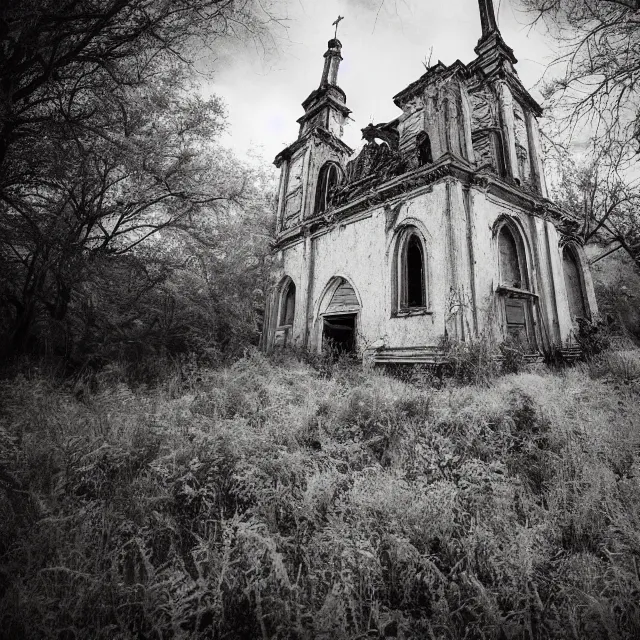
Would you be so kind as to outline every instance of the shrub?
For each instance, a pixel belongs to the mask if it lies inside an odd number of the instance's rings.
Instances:
[[[588,359],[593,357],[605,351],[610,345],[610,335],[607,325],[602,321],[597,320],[593,321],[582,318],[578,318],[578,331],[576,336],[576,340],[581,348],[584,356]]]
[[[591,359],[588,364],[588,371],[592,378],[609,378],[617,382],[628,384],[640,379],[640,360],[637,352],[609,352],[600,355]]]
[[[524,347],[520,342],[513,340],[507,340],[499,344],[498,349],[501,360],[501,372],[508,374],[515,374],[519,373],[523,370],[527,363],[526,356],[526,351]]]
[[[464,342],[451,341],[445,338],[440,344],[445,361],[442,368],[444,375],[462,384],[488,384],[499,372],[499,365],[496,358],[498,354],[495,344],[486,336],[481,338]]]

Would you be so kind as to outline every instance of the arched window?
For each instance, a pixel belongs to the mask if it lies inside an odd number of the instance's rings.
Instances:
[[[315,206],[314,210],[316,214],[322,213],[328,209],[333,192],[339,181],[340,171],[337,165],[332,162],[328,162],[320,169],[316,192]]]
[[[418,158],[418,162],[419,166],[424,166],[433,162],[430,139],[427,133],[423,131],[419,133],[416,139]]]
[[[572,321],[578,318],[586,318],[587,315],[580,268],[574,252],[568,245],[563,251],[563,267],[565,283],[570,313]]]
[[[424,269],[424,258],[421,243],[416,235],[411,235],[407,243],[406,256],[406,307],[425,307]]]
[[[518,289],[527,289],[526,282],[523,281],[520,257],[516,240],[508,225],[504,224],[500,229],[498,239],[499,250],[500,280],[501,285]]]
[[[283,291],[282,295],[280,311],[280,319],[279,326],[285,326],[292,325],[294,320],[295,312],[295,300],[296,288],[294,282],[290,281]]]
[[[399,241],[399,246],[397,255],[398,267],[397,307],[398,311],[427,308],[427,281],[426,254],[423,241],[417,230],[409,227],[404,232]]]

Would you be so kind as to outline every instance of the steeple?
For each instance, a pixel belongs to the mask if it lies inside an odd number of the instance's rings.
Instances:
[[[336,37],[328,42],[328,49],[324,55],[325,61],[324,68],[320,84],[320,88],[327,85],[337,86],[337,77],[340,63],[342,60],[341,54],[342,44]]]
[[[479,57],[481,66],[483,67],[486,73],[491,73],[506,64],[509,72],[517,73],[513,67],[517,60],[512,50],[504,41],[497,24],[493,0],[478,0],[482,30],[482,35],[477,44],[475,51]]]
[[[499,32],[494,11],[493,0],[479,0],[480,15],[482,28],[482,34],[481,41],[485,39],[495,32]]]
[[[328,42],[328,48],[324,55],[324,66],[319,87],[310,94],[302,104],[306,112],[298,121],[300,128],[299,138],[310,130],[319,127],[323,128],[337,137],[341,137],[344,122],[350,111],[346,106],[346,93],[338,86],[337,81],[339,66],[342,59],[341,52],[343,44],[335,37]]]

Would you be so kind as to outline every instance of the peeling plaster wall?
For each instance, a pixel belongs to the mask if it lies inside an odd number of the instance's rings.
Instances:
[[[568,330],[560,331],[560,326],[566,329],[568,319],[562,310],[562,301],[566,305],[566,295],[558,286],[558,280],[564,276],[557,258],[560,254],[557,233],[550,223],[533,217],[513,206],[486,194],[482,189],[472,188],[470,194],[471,201],[469,218],[472,230],[470,235],[473,257],[470,263],[475,293],[479,332],[492,329],[498,336],[502,336],[501,311],[495,303],[496,297],[495,292],[499,284],[498,252],[494,235],[495,225],[502,216],[514,221],[524,241],[530,290],[539,296],[533,306],[533,329],[539,344],[558,341],[562,337],[566,339]]]
[[[309,324],[309,347],[320,348],[322,322],[318,315],[324,291],[334,277],[345,277],[353,285],[362,304],[358,319],[359,346],[363,348],[381,339],[389,346],[417,347],[436,344],[445,331],[445,314],[449,294],[451,270],[445,267],[450,260],[447,247],[446,202],[448,189],[444,183],[434,185],[432,191],[415,197],[401,206],[393,228],[385,231],[386,215],[383,207],[373,209],[355,222],[337,225],[325,232],[312,238],[314,258]],[[416,226],[424,237],[427,253],[428,302],[432,313],[414,316],[392,317],[392,286],[396,278],[395,251],[397,231],[407,225]],[[305,254],[305,243],[301,242],[282,251],[281,276],[290,275],[296,284],[297,292],[294,337],[300,345],[304,338],[304,299],[308,291],[304,276],[295,276],[307,272],[309,256]]]
[[[277,282],[281,283],[286,276],[291,277],[296,287],[295,310],[294,321],[291,334],[291,343],[300,346],[303,340],[305,320],[304,308],[305,292],[305,284],[303,276],[305,263],[304,240],[289,246],[286,250],[278,252],[276,259],[277,267],[275,271]],[[281,305],[282,288],[278,286],[274,291],[274,298],[271,302],[271,316],[269,320],[272,333],[278,334],[279,316]],[[272,345],[274,338],[277,342],[276,334],[270,342]]]
[[[457,180],[448,177],[403,201],[398,200],[360,214],[353,220],[337,224],[283,249],[280,253],[279,280],[288,274],[296,285],[296,312],[292,335],[294,343],[316,349],[321,348],[322,320],[319,314],[327,286],[337,277],[346,278],[353,286],[361,302],[358,318],[358,345],[361,350],[381,340],[390,348],[436,346],[445,332],[452,338],[463,339],[486,332],[499,339],[504,337],[502,311],[496,292],[499,282],[498,252],[494,230],[498,221],[505,216],[514,222],[524,241],[530,291],[537,295],[532,305],[532,329],[539,346],[569,339],[572,329],[565,288],[559,235],[553,225],[491,195],[478,187],[466,188]],[[416,226],[424,239],[427,256],[426,266],[428,311],[413,315],[395,315],[393,290],[397,279],[396,251],[398,234],[406,225]],[[592,285],[588,277],[586,295],[591,307]],[[397,208],[397,218],[389,225],[389,210]]]

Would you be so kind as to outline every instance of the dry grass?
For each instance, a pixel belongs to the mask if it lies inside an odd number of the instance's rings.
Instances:
[[[377,374],[345,369],[326,379],[297,361],[276,365],[255,354],[221,372],[195,371],[187,382],[170,381],[155,391],[133,391],[112,379],[99,382],[98,389],[65,389],[39,376],[1,383],[0,433],[0,635],[9,638],[260,638],[264,639],[359,638],[640,638],[640,443],[639,386],[627,367],[609,363],[606,376],[585,365],[559,375],[526,373],[499,378],[492,386],[423,388]]]

